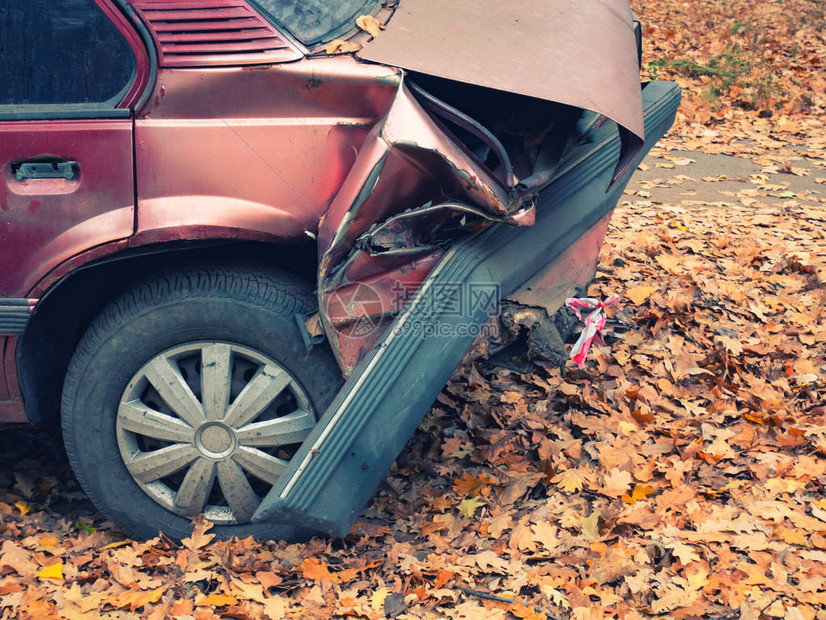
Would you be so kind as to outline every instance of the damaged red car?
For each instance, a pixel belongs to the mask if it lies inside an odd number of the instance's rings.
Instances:
[[[558,360],[567,354],[556,314],[566,298],[590,281],[611,213],[636,164],[673,122],[680,90],[669,82],[639,83],[639,30],[626,1],[500,3],[487,0],[341,0],[29,0],[0,6],[0,345],[0,422],[61,423],[69,460],[81,485],[103,514],[133,536],[186,536],[193,516],[204,513],[220,535],[283,538],[345,534],[467,351],[493,356],[527,332],[529,354]]]

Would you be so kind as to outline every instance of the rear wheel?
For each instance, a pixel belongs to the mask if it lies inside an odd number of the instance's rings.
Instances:
[[[300,538],[309,534],[298,527],[250,523],[251,516],[316,423],[316,419],[336,391],[340,375],[330,351],[321,347],[306,353],[293,315],[313,309],[314,297],[305,283],[291,276],[256,266],[237,268],[205,265],[159,275],[137,286],[109,305],[90,327],[77,348],[64,384],[62,419],[67,452],[78,479],[97,507],[125,531],[137,537],[152,537],[159,531],[178,539],[190,533],[192,516],[202,513],[217,525],[215,531],[223,537],[252,535],[267,538]]]

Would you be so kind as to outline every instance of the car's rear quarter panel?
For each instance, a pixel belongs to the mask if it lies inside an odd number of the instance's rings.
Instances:
[[[147,108],[135,121],[138,204],[138,242],[163,238],[226,236],[226,232],[277,241],[306,240],[305,230],[315,234],[319,223],[347,175],[366,136],[386,108],[396,89],[396,75],[390,70],[343,58],[306,60],[288,64],[239,68],[161,69]]]

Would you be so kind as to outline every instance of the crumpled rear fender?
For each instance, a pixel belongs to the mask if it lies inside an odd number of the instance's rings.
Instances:
[[[321,319],[333,350],[347,375],[375,344],[392,316],[404,308],[404,283],[424,279],[440,254],[462,235],[445,236],[467,224],[466,233],[496,220],[525,225],[533,223],[532,199],[560,172],[555,165],[539,166],[515,188],[508,151],[496,136],[459,109],[441,101],[409,80],[401,69],[394,76],[398,86],[384,116],[373,128],[357,156],[357,160],[319,229],[320,264],[318,286]],[[476,100],[481,90],[507,92],[514,100],[530,98],[592,113],[594,131],[609,119],[616,122],[619,148],[608,189],[626,177],[643,144],[645,133],[634,22],[627,0],[590,0],[574,3],[565,0],[498,2],[491,0],[406,0],[399,5],[386,29],[358,53],[359,58],[410,71],[418,82],[431,78],[475,87],[465,91],[466,104]],[[476,130],[468,132],[485,144],[500,161],[498,178],[475,158],[451,132],[468,130],[469,124]],[[485,119],[485,124],[496,123],[520,136],[521,124],[510,119]],[[348,311],[333,318],[329,305]],[[453,105],[463,109],[463,103],[453,98]]]
[[[404,307],[406,292],[426,277],[445,250],[419,234],[423,223],[429,223],[432,231],[452,218],[460,221],[463,216],[482,221],[519,220],[508,213],[510,202],[508,190],[481,164],[441,128],[419,104],[404,83],[404,76],[400,72],[398,90],[386,114],[372,130],[359,152],[356,162],[319,228],[320,263],[318,281],[320,316],[333,349],[345,373],[349,372],[375,343],[392,317]],[[381,244],[395,226],[395,243],[386,248]]]
[[[564,267],[567,250],[591,235],[599,236],[629,177],[614,184],[612,170],[621,149],[621,139],[615,127],[607,123],[595,131],[590,142],[580,144],[559,176],[538,195],[535,226],[518,228],[495,226],[457,242],[448,249],[368,356],[357,366],[253,515],[252,520],[297,523],[331,535],[344,536],[475,338],[475,330],[497,314],[496,295],[485,296],[461,313],[454,312],[464,291],[495,284],[505,299],[517,293],[534,275],[547,272],[547,264],[557,258]],[[673,123],[680,98],[679,89],[672,83],[653,82],[644,89],[646,142],[636,164]],[[544,287],[552,286],[554,277],[540,277]]]

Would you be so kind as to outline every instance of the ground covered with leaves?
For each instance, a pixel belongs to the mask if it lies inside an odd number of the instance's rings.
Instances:
[[[145,542],[128,540],[94,511],[72,477],[58,440],[27,428],[3,431],[0,448],[0,618],[368,618],[694,618],[826,618],[826,287],[826,191],[823,4],[807,0],[712,2],[635,1],[635,8],[647,26],[646,70],[679,77],[687,91],[687,104],[672,135],[655,150],[616,211],[590,294],[601,298],[619,292],[623,304],[611,308],[605,346],[593,349],[584,368],[541,366],[527,375],[477,362],[463,366],[443,392],[349,536],[297,544],[243,540],[216,542],[202,521],[180,545],[161,537]],[[714,68],[743,59],[754,71],[725,80],[679,60]],[[702,155],[713,159],[714,174],[695,174]]]
[[[797,142],[816,127],[822,130],[826,114],[826,5],[821,0],[632,0],[631,4],[643,25],[643,76],[649,79],[674,79],[682,86],[684,95],[681,118],[676,134],[683,139],[682,147],[692,149],[703,143],[725,143],[734,138],[747,139],[771,133],[775,140]],[[712,141],[702,127],[725,127],[726,139]]]

